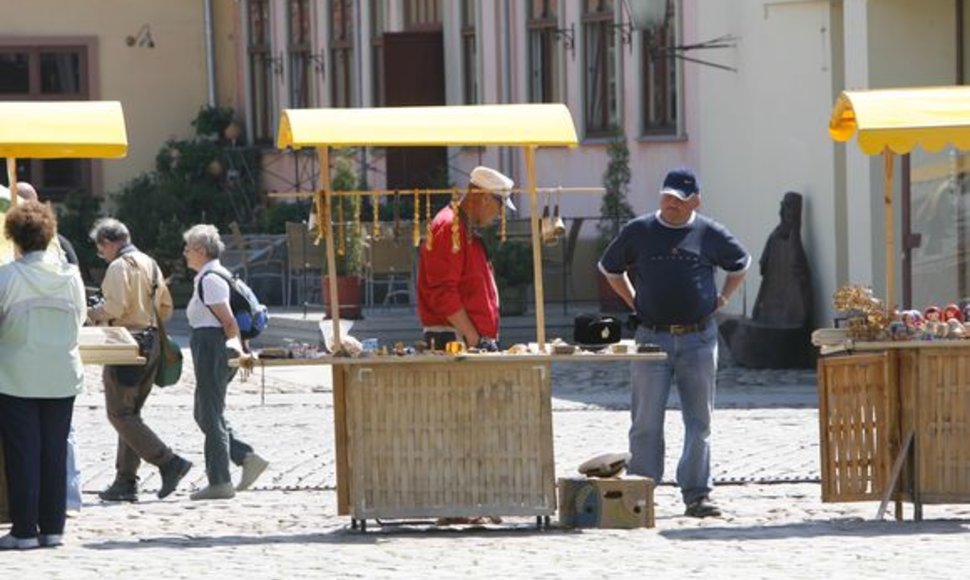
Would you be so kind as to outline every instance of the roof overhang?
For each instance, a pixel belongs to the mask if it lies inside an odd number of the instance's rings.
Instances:
[[[503,105],[439,106],[363,108],[287,109],[282,112],[277,141],[279,147],[408,146],[575,146],[578,142],[572,118],[566,106],[561,104],[508,104]]]
[[[910,153],[917,145],[930,152],[940,151],[949,143],[960,149],[970,149],[970,87],[931,87],[843,92],[836,101],[829,123],[829,132],[833,139],[846,142],[856,133],[859,147],[865,153],[871,155],[880,153],[887,148],[898,154]]]
[[[0,102],[0,157],[29,158],[117,158],[126,156],[128,146],[124,116],[121,103],[116,101],[57,101],[53,102]]]

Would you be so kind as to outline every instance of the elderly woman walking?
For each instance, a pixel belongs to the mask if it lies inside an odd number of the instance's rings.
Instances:
[[[56,220],[50,208],[36,201],[25,201],[6,214],[3,233],[14,243],[16,260],[0,267],[0,434],[3,438],[12,528],[0,541],[0,549],[28,549],[62,544],[65,523],[67,438],[72,419],[74,399],[83,389],[83,372],[78,342],[79,330],[86,317],[83,283],[77,267],[50,256],[47,249],[56,232]]]
[[[227,499],[234,497],[236,491],[248,489],[268,466],[268,462],[255,453],[252,447],[237,438],[224,417],[227,387],[235,372],[228,364],[230,347],[242,352],[239,329],[230,306],[230,272],[220,264],[219,258],[224,249],[217,227],[200,223],[183,233],[185,244],[183,252],[188,268],[197,272],[194,281],[194,291],[186,310],[189,325],[192,329],[190,343],[196,378],[194,417],[205,437],[204,451],[208,485],[189,496],[194,500]],[[229,469],[229,460],[243,468],[239,484],[233,489]]]

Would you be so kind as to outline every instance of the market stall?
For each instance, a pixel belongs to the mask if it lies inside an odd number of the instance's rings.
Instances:
[[[882,517],[889,501],[895,499],[897,520],[902,518],[902,500],[914,503],[914,519],[921,520],[923,503],[970,503],[970,364],[970,341],[956,337],[964,331],[948,334],[933,320],[913,331],[894,315],[896,258],[893,222],[893,155],[909,153],[918,145],[929,151],[938,151],[948,144],[970,150],[970,87],[942,87],[932,88],[844,92],[836,102],[830,122],[830,133],[835,140],[847,141],[856,133],[861,150],[868,154],[883,153],[885,187],[886,301],[874,301],[873,309],[854,309],[849,329],[821,329],[813,338],[827,356],[820,358],[818,372],[820,437],[823,502],[881,500],[877,517]]]
[[[369,192],[331,191],[329,148],[363,146],[514,146],[523,147],[527,198],[530,207],[536,317],[536,342],[521,346],[513,353],[483,353],[376,355],[358,358],[330,357],[305,361],[256,361],[258,365],[317,364],[330,366],[333,382],[338,514],[351,516],[352,526],[365,529],[367,520],[431,517],[535,516],[539,524],[547,523],[556,506],[552,430],[550,369],[552,362],[662,360],[663,353],[637,353],[634,344],[597,354],[564,354],[569,348],[553,351],[545,335],[539,200],[535,172],[535,152],[541,146],[575,146],[578,139],[567,107],[555,104],[402,108],[285,110],[281,118],[277,147],[317,148],[321,173],[321,190],[313,195],[317,216],[323,216],[319,240],[326,243],[327,271],[335,272],[335,239],[329,207],[336,195],[373,195]],[[333,343],[338,351],[342,344],[339,300],[330,300]],[[335,276],[328,279],[330,296],[339,296]]]
[[[6,169],[9,187],[9,199],[0,199],[0,221],[2,221],[8,208],[18,203],[16,192],[18,158],[52,159],[57,158],[123,158],[127,151],[127,138],[122,107],[119,102],[81,101],[56,101],[52,102],[0,102],[0,157],[6,158]],[[125,328],[97,327],[82,329],[79,338],[81,356],[84,364],[144,364],[145,360],[138,355],[137,344]],[[6,476],[0,468],[0,521],[5,521],[7,514]],[[0,264],[13,259],[13,247],[4,236],[0,236]],[[0,448],[0,466],[2,466],[2,448]]]

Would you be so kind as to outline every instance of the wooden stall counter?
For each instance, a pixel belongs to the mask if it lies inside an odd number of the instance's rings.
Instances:
[[[535,352],[519,354],[500,353],[451,355],[370,356],[362,358],[327,357],[312,359],[260,359],[240,362],[242,366],[330,365],[333,383],[338,514],[351,516],[352,527],[366,529],[366,520],[494,516],[535,516],[538,525],[548,524],[556,508],[551,399],[551,362],[572,363],[650,361],[665,360],[665,353],[618,353],[607,350],[599,353],[549,354]]]
[[[922,504],[970,503],[970,339],[896,342],[844,342],[841,354],[819,358],[818,367],[820,443],[823,502],[881,500],[877,517],[881,518],[889,500],[896,499],[896,519],[902,519],[902,500],[914,503],[914,519],[922,519]]]

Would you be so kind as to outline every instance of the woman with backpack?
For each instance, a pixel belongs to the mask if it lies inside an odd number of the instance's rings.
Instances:
[[[229,367],[229,350],[243,351],[239,326],[231,306],[233,287],[231,273],[218,261],[225,248],[216,226],[199,223],[182,234],[185,244],[183,252],[188,268],[196,272],[193,294],[185,310],[191,330],[190,345],[196,380],[194,419],[205,436],[204,452],[208,485],[189,496],[194,500],[227,499],[234,497],[236,491],[248,489],[268,466],[268,462],[254,452],[253,448],[236,437],[224,415],[228,384],[235,374],[235,369]],[[233,487],[229,471],[229,461],[243,468],[241,478],[237,486]]]

